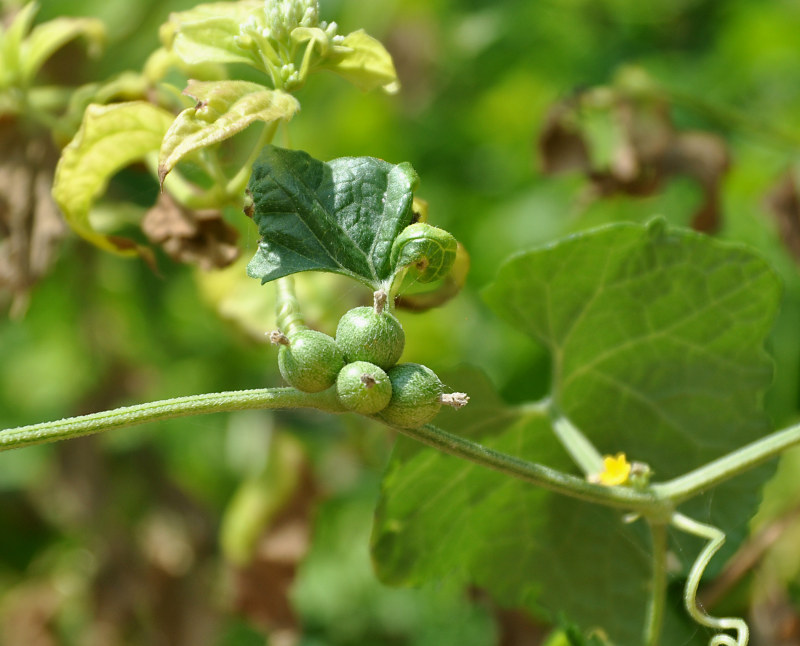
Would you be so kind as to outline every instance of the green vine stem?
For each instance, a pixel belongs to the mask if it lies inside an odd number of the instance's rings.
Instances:
[[[202,394],[157,401],[49,422],[0,431],[0,451],[83,436],[109,430],[180,417],[249,409],[273,409],[307,407],[333,413],[345,412],[333,390],[310,394],[291,388],[270,388]]]
[[[300,306],[295,294],[294,279],[290,276],[279,278],[276,282],[276,320],[279,330],[288,336],[292,336],[295,332],[305,328],[305,323]]]
[[[569,419],[559,413],[551,406],[551,421],[554,433],[577,466],[581,469],[586,476],[596,475],[603,470],[603,457],[600,453],[582,432],[573,425]]]
[[[684,590],[684,602],[687,612],[697,623],[716,630],[736,630],[736,639],[727,634],[721,633],[714,635],[710,641],[708,646],[747,646],[749,639],[749,629],[745,621],[740,618],[719,618],[710,616],[698,608],[696,596],[700,581],[705,570],[711,559],[721,547],[725,540],[725,534],[718,528],[698,522],[679,513],[674,513],[671,522],[673,526],[685,532],[705,539],[709,541],[695,561],[689,573]]]
[[[339,402],[334,389],[312,394],[304,393],[292,388],[272,388],[205,394],[151,402],[87,415],[0,431],[0,451],[83,436],[108,430],[179,417],[247,409],[311,408],[330,413],[346,412]],[[608,487],[589,483],[580,478],[494,450],[431,425],[413,429],[395,429],[401,433],[444,452],[476,463],[564,495],[621,509],[652,513],[656,510],[671,509],[670,501],[659,501],[647,492],[639,492],[627,487]]]
[[[667,592],[667,554],[668,540],[667,525],[662,522],[648,521],[652,542],[652,567],[651,586],[647,617],[645,627],[644,646],[659,646],[663,623]]]
[[[658,498],[670,498],[676,505],[744,472],[749,470],[768,460],[776,457],[786,450],[800,443],[800,425],[795,425],[766,436],[685,474],[666,482],[652,485],[652,489]]]
[[[673,508],[669,500],[658,500],[648,492],[640,492],[627,487],[609,487],[590,483],[583,479],[539,464],[534,463],[500,452],[444,430],[431,424],[412,429],[396,428],[396,431],[445,453],[466,459],[552,491],[589,502],[593,502],[616,508],[651,514]]]

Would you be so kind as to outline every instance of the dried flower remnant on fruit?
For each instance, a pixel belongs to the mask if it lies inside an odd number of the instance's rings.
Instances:
[[[348,364],[340,371],[336,379],[336,390],[340,403],[348,410],[366,415],[371,415],[377,413],[385,408],[391,399],[392,389],[390,378],[380,367],[368,362],[360,361]]]
[[[275,330],[267,333],[267,335],[271,344],[276,345],[280,345],[289,346],[290,344],[289,338],[279,330]]]
[[[466,393],[456,392],[452,393],[445,393],[441,395],[440,400],[442,404],[453,408],[457,410],[466,406],[470,398]]]
[[[374,309],[376,314],[381,314],[386,306],[388,299],[388,295],[385,290],[381,289],[374,292],[373,297],[374,305]]]
[[[614,486],[623,485],[628,482],[632,466],[627,460],[625,453],[619,453],[615,456],[603,456],[603,469],[600,473],[590,476],[589,481],[606,486]]]

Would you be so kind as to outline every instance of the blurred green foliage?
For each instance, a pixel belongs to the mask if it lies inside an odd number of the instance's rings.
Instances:
[[[401,314],[408,340],[406,355],[439,371],[468,360],[484,369],[507,399],[534,400],[547,391],[549,364],[544,351],[491,315],[477,295],[509,253],[596,225],[619,220],[645,221],[658,213],[674,224],[687,225],[702,196],[686,178],[670,178],[649,195],[614,194],[598,197],[580,172],[546,175],[537,144],[553,105],[588,87],[611,84],[624,66],[638,66],[660,90],[676,128],[699,130],[724,138],[731,164],[720,187],[720,236],[756,247],[782,275],[784,304],[769,344],[776,361],[776,379],[765,403],[776,427],[797,421],[800,400],[800,276],[769,202],[784,174],[794,168],[800,143],[800,5],[782,0],[659,0],[643,3],[632,0],[409,0],[321,0],[322,15],[347,31],[363,27],[392,51],[403,87],[399,95],[359,94],[331,74],[298,92],[303,111],[291,125],[288,144],[321,159],[350,155],[370,155],[415,166],[433,223],[451,231],[470,251],[472,263],[467,287],[456,300],[427,314]],[[391,590],[373,579],[367,563],[368,526],[391,441],[383,430],[360,420],[296,413],[183,419],[0,456],[0,645],[145,644],[245,646],[268,643],[279,646],[298,633],[306,646],[371,644],[424,645],[524,643],[513,639],[515,625],[480,594],[447,589]],[[212,275],[159,258],[157,274],[140,261],[106,255],[72,236],[61,245],[56,263],[32,293],[25,316],[0,320],[0,428],[184,394],[279,384],[275,353],[260,333],[274,327],[271,289],[245,277],[242,264]],[[277,429],[295,434],[306,448],[314,494],[296,523],[314,539],[289,595],[296,607],[290,612],[252,592],[270,588],[275,570],[292,575],[298,562],[258,556],[251,568],[232,567],[219,550],[219,523],[236,489],[257,477],[269,454],[268,432]],[[89,61],[80,47],[66,49],[42,71],[44,81],[75,86],[141,67],[158,42],[158,27],[172,11],[190,8],[194,0],[46,0],[35,20],[41,22],[62,15],[99,17],[109,28],[105,55]],[[784,528],[773,552],[758,551],[746,595],[728,586],[737,612],[798,616],[798,451],[786,455],[752,529]],[[314,275],[303,282],[310,322],[330,333],[338,316],[370,295],[353,281]],[[117,177],[108,194],[127,203],[134,219],[156,200],[158,187],[134,167]],[[258,243],[255,228],[240,213],[228,213],[248,257]],[[774,643],[767,620],[755,627],[764,643]],[[526,635],[546,635],[548,627],[526,626]]]

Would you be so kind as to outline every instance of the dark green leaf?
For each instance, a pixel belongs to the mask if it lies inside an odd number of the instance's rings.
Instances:
[[[268,146],[255,165],[248,189],[253,199],[254,217],[262,237],[258,250],[248,267],[248,274],[265,283],[293,273],[310,270],[321,270],[349,275],[376,289],[391,280],[393,273],[390,258],[392,243],[399,233],[411,223],[413,191],[419,178],[408,163],[396,165],[371,157],[339,158],[326,163],[314,159],[304,152],[287,150]]]

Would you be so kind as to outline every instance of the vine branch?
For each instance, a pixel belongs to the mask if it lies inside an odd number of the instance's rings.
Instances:
[[[274,409],[306,407],[332,413],[345,412],[333,391],[324,391],[320,393],[305,393],[292,388],[268,388],[203,394],[156,401],[75,417],[0,431],[0,452],[18,448],[88,435],[104,431],[174,418],[247,409]]]
[[[13,449],[173,418],[246,409],[267,409],[310,408],[330,413],[348,412],[340,404],[334,388],[318,393],[305,393],[292,388],[271,388],[203,394],[157,401],[90,414],[0,431],[0,452]],[[588,483],[584,479],[492,449],[429,424],[415,429],[394,429],[401,433],[444,452],[473,462],[567,496],[616,508],[650,513],[672,505],[667,501],[660,501],[648,492],[641,492],[625,487],[609,487]]]
[[[652,485],[652,489],[659,498],[668,498],[674,501],[676,505],[744,472],[749,470],[779,455],[784,451],[800,443],[800,424],[770,434],[683,475],[666,482]]]

